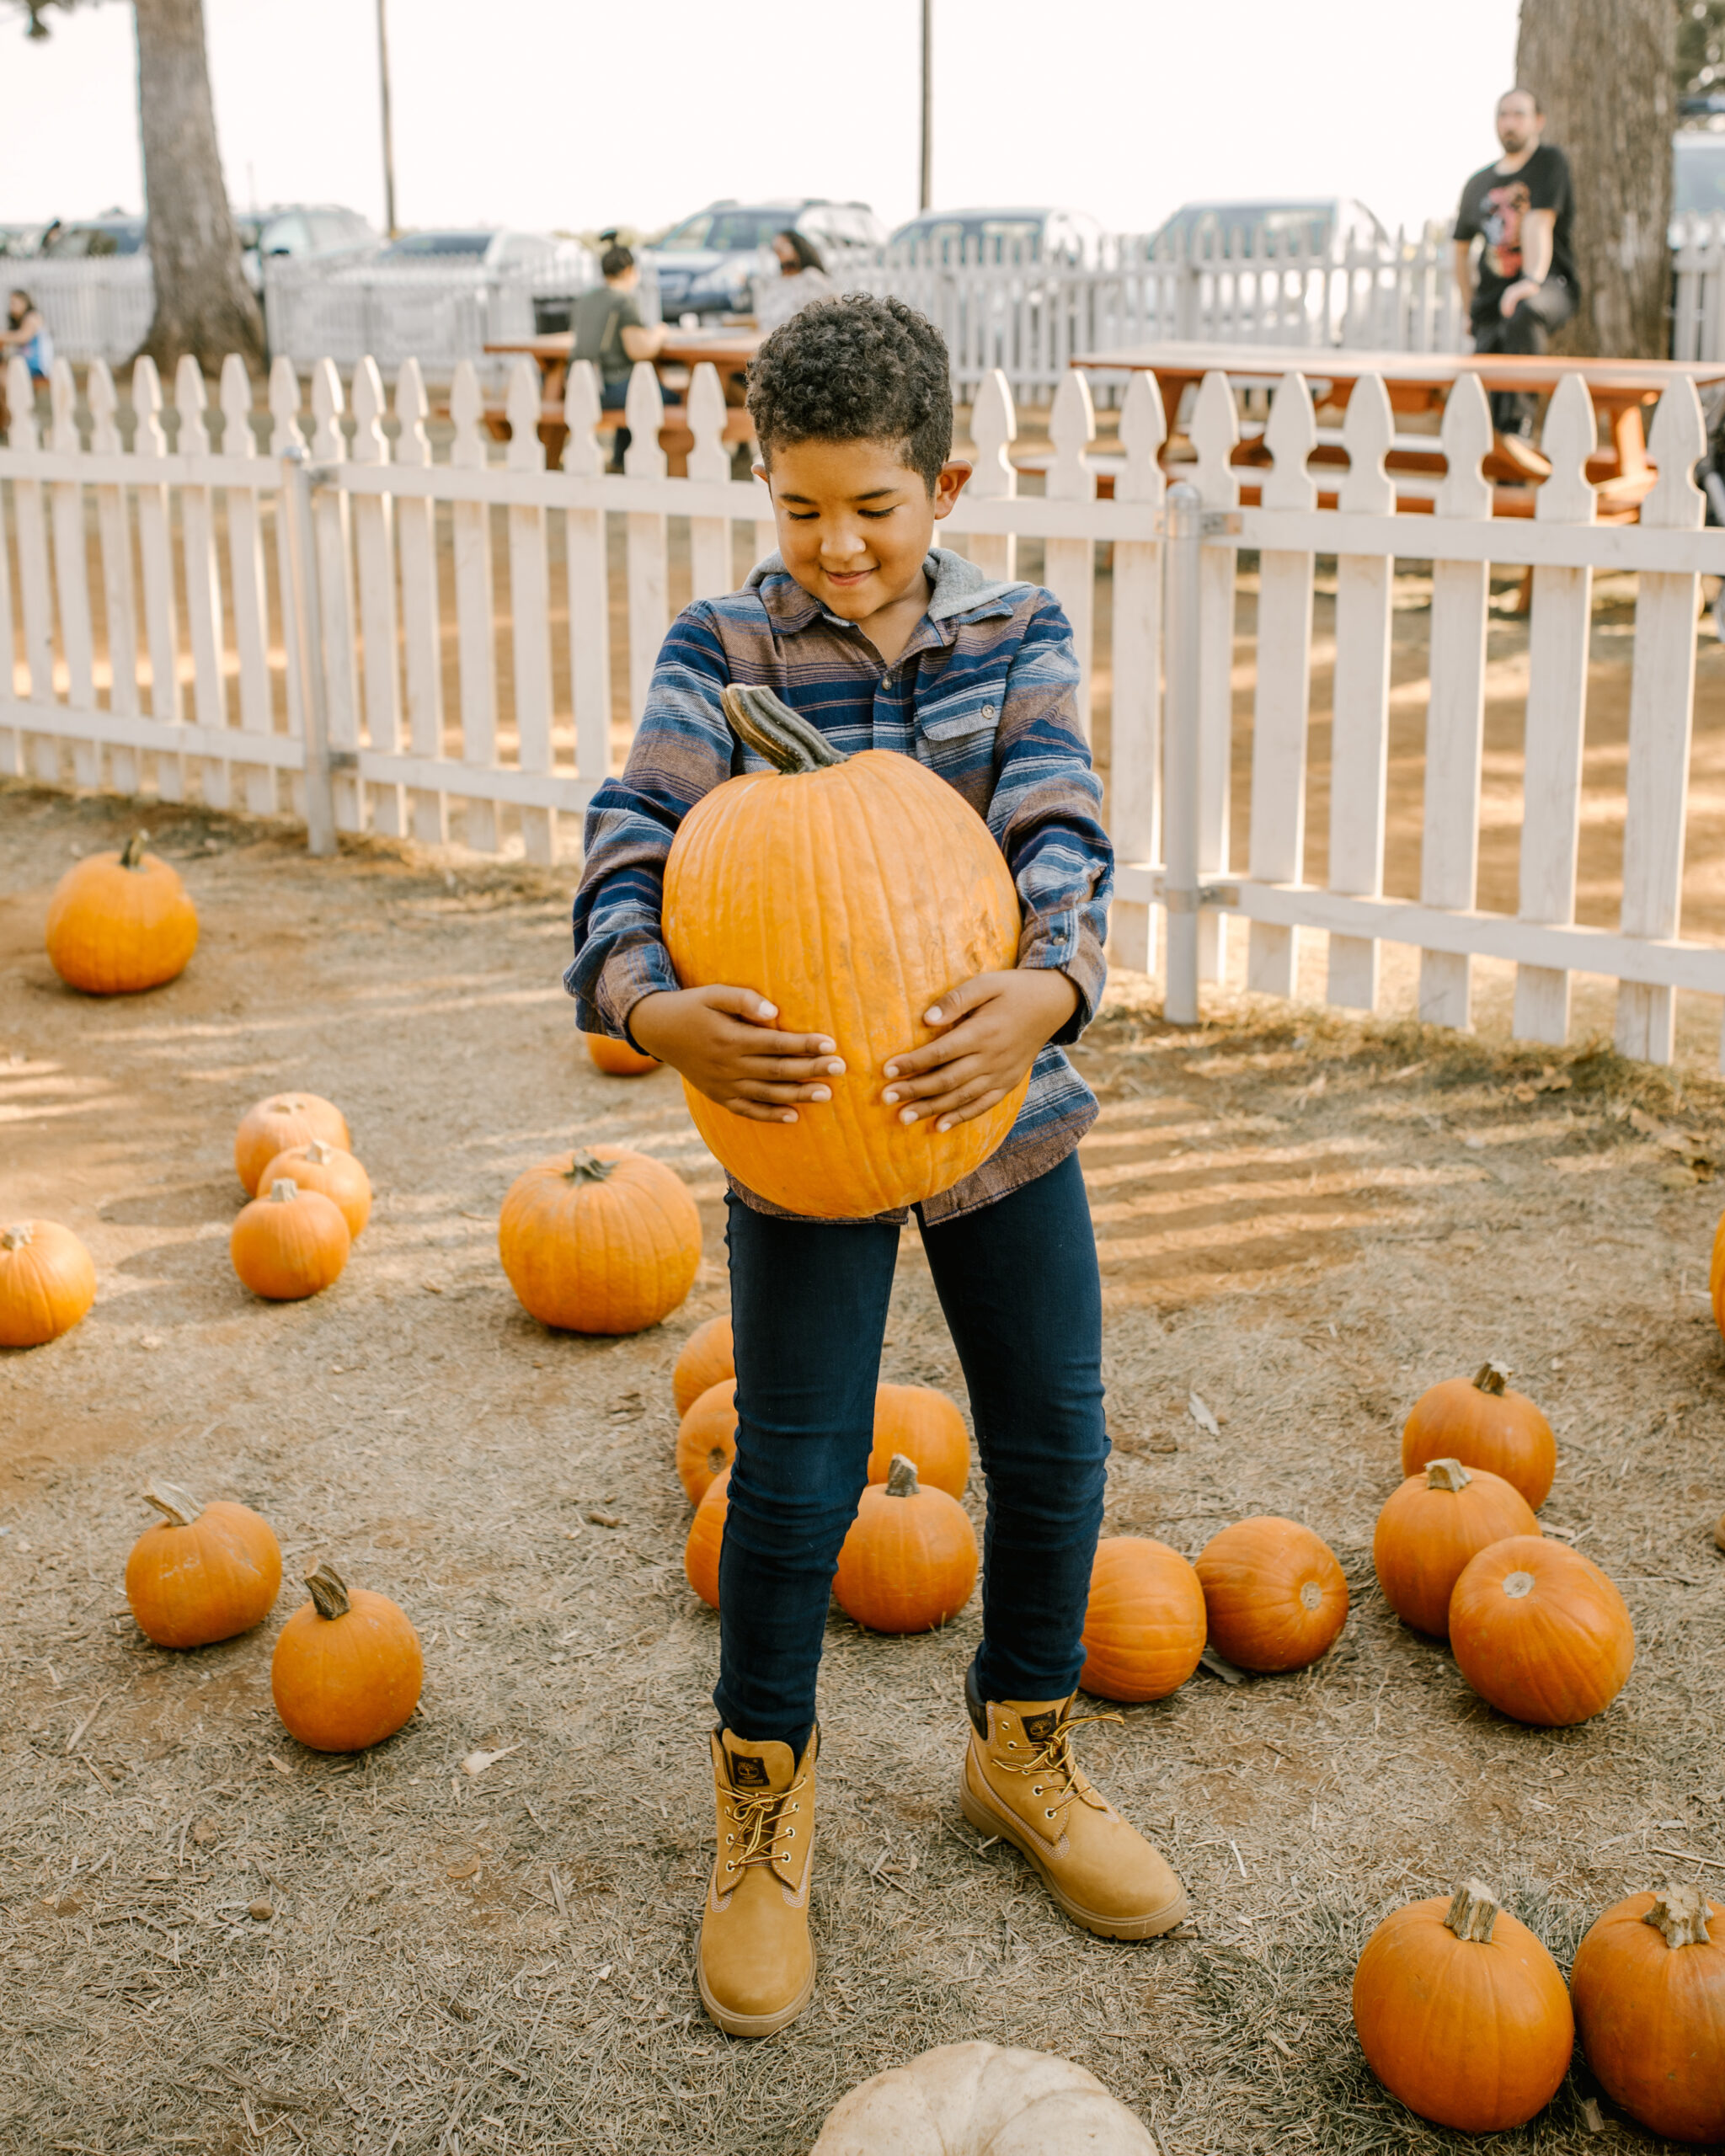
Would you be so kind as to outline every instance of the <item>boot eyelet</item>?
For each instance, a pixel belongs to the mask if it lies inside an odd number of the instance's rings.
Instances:
[[[1050,1808],[1044,1808],[1044,1817],[1050,1819],[1055,1817],[1054,1810]]]
[[[788,1828],[785,1830],[786,1832],[786,1839],[790,1839],[794,1838],[795,1832],[795,1828]]]

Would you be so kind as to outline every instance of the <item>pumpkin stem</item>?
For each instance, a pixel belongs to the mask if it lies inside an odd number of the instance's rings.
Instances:
[[[179,1486],[158,1481],[146,1487],[142,1494],[145,1501],[164,1514],[168,1524],[176,1527],[189,1526],[200,1517],[204,1508],[201,1501]]]
[[[1472,1476],[1460,1460],[1453,1458],[1439,1458],[1429,1462],[1426,1470],[1428,1488],[1459,1492],[1471,1482]]]
[[[323,1561],[311,1572],[304,1577],[319,1617],[333,1621],[348,1614],[351,1606],[349,1592],[344,1580],[328,1561]]]
[[[1482,1364],[1472,1380],[1475,1388],[1485,1393],[1500,1396],[1505,1392],[1511,1373],[1508,1366],[1500,1360],[1492,1359]]]
[[[1499,1906],[1489,1888],[1476,1879],[1469,1879],[1455,1892],[1444,1921],[1459,1940],[1489,1944]]]
[[[892,1457],[885,1486],[886,1494],[897,1497],[908,1497],[918,1494],[919,1486],[914,1463],[903,1454],[895,1454]]]
[[[334,1156],[334,1150],[315,1138],[304,1149],[307,1160],[310,1162],[320,1166],[328,1163]]]
[[[29,1245],[33,1240],[33,1230],[30,1222],[26,1221],[18,1223],[0,1233],[0,1249],[10,1251]]]
[[[835,766],[849,759],[815,728],[788,707],[769,688],[728,683],[721,693],[726,717],[735,735],[782,773],[803,773]]]
[[[291,1178],[282,1177],[273,1181],[268,1202],[280,1203],[291,1203],[298,1196],[297,1184]]]
[[[1711,1944],[1707,1925],[1709,1905],[1695,1886],[1673,1884],[1666,1886],[1658,1895],[1643,1920],[1662,1934],[1669,1948]]]
[[[149,833],[139,830],[128,840],[119,857],[119,866],[130,870],[137,870],[142,867],[142,850],[148,840]]]
[[[617,1162],[602,1161],[589,1149],[578,1148],[574,1150],[569,1168],[563,1171],[565,1179],[574,1183],[585,1182],[602,1182],[614,1172]]]

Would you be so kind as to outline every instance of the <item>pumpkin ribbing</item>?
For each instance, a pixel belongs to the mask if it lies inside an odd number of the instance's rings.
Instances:
[[[1675,2140],[1706,2143],[1725,2141],[1725,1909],[1686,1883],[1628,1897],[1602,1913],[1583,1936],[1574,1959],[1571,1989],[1578,2026],[1589,2064],[1609,2095],[1650,2131]]]

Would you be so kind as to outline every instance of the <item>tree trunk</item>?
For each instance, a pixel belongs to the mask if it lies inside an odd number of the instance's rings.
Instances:
[[[1554,349],[1578,355],[1648,358],[1669,356],[1669,219],[1678,0],[1520,0],[1516,84],[1539,96],[1546,113],[1545,140],[1567,153],[1574,191],[1573,244],[1582,299],[1576,318],[1554,341]]]
[[[264,339],[260,310],[243,273],[240,247],[226,193],[217,143],[206,47],[202,0],[135,0],[141,131],[147,225],[146,240],[155,274],[155,313],[142,349],[168,379],[183,353],[193,353],[206,372],[214,374],[228,352],[238,351],[259,372],[264,363]]]

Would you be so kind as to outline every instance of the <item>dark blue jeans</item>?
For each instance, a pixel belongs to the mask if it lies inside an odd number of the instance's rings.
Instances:
[[[824,1225],[763,1214],[731,1198],[728,1235],[737,1372],[738,1442],[720,1561],[721,1669],[713,1699],[720,1722],[750,1742],[784,1741],[799,1755],[815,1716],[816,1678],[836,1556],[866,1483],[879,1360],[900,1231],[892,1225]],[[1076,1155],[982,1209],[921,1230],[927,1258],[965,1378],[987,1489],[983,1588],[984,1636],[975,1672],[986,1700],[1060,1698],[1075,1689],[1083,1659],[1081,1632],[1103,1502],[1108,1447],[1103,1411],[1100,1291],[1093,1230]]]

